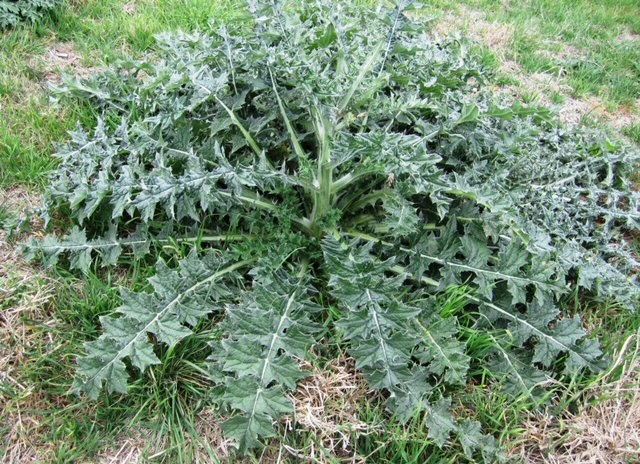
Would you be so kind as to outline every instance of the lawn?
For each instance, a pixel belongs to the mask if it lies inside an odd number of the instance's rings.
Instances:
[[[44,234],[42,220],[31,212],[40,206],[40,196],[59,161],[51,155],[76,127],[93,128],[101,110],[90,99],[61,98],[56,91],[68,78],[93,76],[123,60],[141,57],[156,50],[156,34],[181,30],[187,32],[245,20],[246,13],[240,1],[230,0],[69,0],[58,6],[40,22],[0,32],[0,224],[5,230],[0,232],[0,462],[106,463],[159,462],[367,462],[379,463],[471,462],[458,442],[439,447],[429,433],[424,416],[417,415],[403,425],[390,421],[382,405],[368,400],[373,394],[344,347],[334,339],[317,349],[332,353],[333,360],[325,362],[319,354],[304,365],[310,374],[291,396],[296,412],[281,421],[277,437],[267,441],[265,449],[239,459],[220,428],[218,411],[210,407],[211,393],[207,372],[208,343],[220,335],[218,326],[206,326],[174,347],[159,350],[161,362],[131,382],[128,396],[102,394],[96,402],[68,394],[83,344],[100,336],[100,317],[112,315],[122,301],[121,287],[147,291],[155,266],[147,259],[105,268],[91,266],[86,274],[60,266],[48,270],[24,259],[19,245],[31,235],[40,239]],[[491,78],[492,89],[508,100],[546,107],[567,127],[583,125],[607,130],[609,138],[640,147],[640,4],[634,0],[547,1],[426,0],[419,14],[432,18],[431,33],[437,37],[471,37],[471,50]],[[482,365],[455,398],[452,408],[477,420],[509,459],[527,462],[583,462],[595,455],[603,462],[633,462],[640,458],[640,379],[640,315],[609,300],[576,293],[564,297],[562,309],[566,315],[581,314],[583,327],[599,339],[613,362],[600,374],[571,377],[547,390],[546,407],[535,407],[536,401],[513,400],[484,377]],[[437,302],[442,314],[458,314],[467,303],[464,285],[439,293]],[[161,250],[167,262],[174,263],[189,254],[189,244],[165,241]],[[487,340],[470,329],[464,335],[468,349],[481,351]],[[51,225],[58,231],[65,228],[65,218],[57,217]]]

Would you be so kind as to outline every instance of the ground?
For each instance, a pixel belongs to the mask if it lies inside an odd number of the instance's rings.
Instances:
[[[65,75],[88,76],[127,56],[138,56],[153,48],[155,33],[179,29],[190,30],[243,14],[235,1],[181,0],[71,0],[42,24],[5,32],[0,37],[0,221],[5,227],[23,220],[30,232],[0,233],[0,461],[10,463],[31,462],[110,462],[125,463],[180,459],[189,462],[216,462],[229,456],[230,446],[223,439],[212,412],[197,406],[206,396],[206,383],[197,368],[180,368],[180,352],[166,370],[154,372],[154,387],[145,387],[144,378],[128,399],[101,400],[98,404],[78,401],[66,393],[82,341],[96,337],[98,315],[110,313],[118,302],[117,282],[140,283],[149,270],[111,271],[83,280],[62,271],[51,273],[23,260],[18,243],[29,234],[38,234],[42,225],[28,214],[37,207],[47,174],[55,165],[55,143],[64,140],[65,132],[93,118],[92,108],[56,101],[51,92]],[[424,14],[432,16],[435,35],[462,34],[476,39],[485,64],[497,75],[497,93],[550,107],[566,125],[597,125],[611,131],[612,137],[625,137],[640,145],[640,4],[635,0],[464,0],[425,0]],[[598,334],[617,360],[612,369],[563,397],[571,412],[556,416],[552,410],[528,415],[506,404],[504,398],[471,385],[461,408],[474,407],[479,418],[494,424],[499,440],[511,456],[530,462],[566,463],[581,462],[618,463],[640,461],[639,317],[625,314],[603,301],[585,307],[587,326]],[[386,447],[385,462],[406,462],[427,438],[417,427],[381,430],[379,411],[362,409],[369,393],[347,357],[314,370],[295,395],[296,415],[282,426],[286,434],[294,420],[306,430],[304,438],[272,446],[259,458],[261,462],[279,462],[287,456],[312,456],[315,462],[333,462],[327,456],[350,462],[383,462],[379,451]],[[355,434],[366,437],[356,447],[352,441]],[[184,385],[201,385],[193,388],[186,400]]]

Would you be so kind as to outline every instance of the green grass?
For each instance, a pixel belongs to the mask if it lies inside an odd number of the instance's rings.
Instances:
[[[634,123],[625,128],[623,133],[628,137],[634,142],[639,145],[640,145],[640,123]]]
[[[16,378],[18,384],[30,386],[26,392],[9,383],[0,383],[0,404],[6,406],[0,415],[19,411],[40,421],[33,438],[48,450],[47,462],[91,462],[100,451],[116,444],[118,438],[140,429],[149,430],[147,458],[163,447],[164,451],[153,462],[191,462],[197,413],[207,404],[208,388],[204,372],[207,342],[217,336],[212,324],[201,327],[196,335],[168,351],[159,352],[162,363],[135,382],[128,397],[103,395],[98,402],[85,402],[66,395],[83,342],[99,336],[99,316],[113,313],[119,302],[116,278],[141,286],[152,268],[140,265],[121,277],[116,270],[93,273],[82,280],[69,273],[59,274],[54,297],[35,314],[22,316],[20,323],[31,331]],[[23,27],[0,34],[0,189],[16,185],[43,186],[56,161],[51,157],[54,147],[79,120],[89,127],[96,114],[92,108],[64,101],[52,106],[42,82],[47,73],[58,71],[47,67],[46,56],[53,42],[71,42],[85,66],[104,67],[117,60],[153,49],[153,34],[166,31],[207,27],[211,18],[221,21],[243,16],[236,0],[137,0],[133,11],[125,11],[126,0],[84,0],[61,8],[42,24]],[[516,60],[527,73],[545,72],[565,77],[573,89],[573,97],[598,96],[611,106],[635,109],[640,93],[640,42],[617,40],[623,34],[640,34],[640,3],[634,0],[538,0],[499,2],[491,0],[434,0],[429,3],[437,14],[466,5],[469,9],[486,12],[489,19],[514,25],[515,32],[506,58]],[[461,449],[438,450],[419,417],[405,425],[391,425],[370,435],[352,436],[357,453],[376,463],[466,462]],[[496,393],[479,368],[478,381],[461,392],[459,408],[479,421],[501,441],[519,436],[522,412],[532,404]],[[566,306],[587,315],[584,322],[600,337],[608,351],[617,348],[624,337],[640,329],[640,318],[607,302],[585,301],[577,298]],[[361,419],[372,424],[384,423],[387,417],[379,403],[364,401],[359,406]],[[29,284],[15,290],[12,297],[0,300],[0,312],[16,306],[36,290]],[[308,434],[287,432],[284,442],[302,451],[318,444]],[[570,391],[558,396],[558,405],[573,402],[590,379],[576,379]],[[480,46],[478,50],[487,68],[496,69],[500,66],[491,48]],[[640,123],[626,127],[624,134],[640,145]],[[0,205],[0,224],[6,223],[15,214]],[[550,96],[552,103],[561,104],[567,96],[556,92]],[[470,348],[482,349],[482,337],[470,338]],[[12,424],[1,421],[0,437],[7,434]],[[0,461],[7,444],[0,438]],[[442,307],[455,313],[452,300]],[[276,456],[282,450],[277,447],[268,451]],[[508,84],[512,78],[504,75],[501,83]],[[282,462],[298,462],[286,457]]]
[[[618,106],[634,107],[640,95],[640,5],[636,0],[538,0],[497,2],[492,0],[466,0],[455,2],[440,0],[436,2],[440,8],[459,8],[462,3],[470,9],[487,13],[487,21],[495,21],[513,25],[514,34],[506,57],[515,60],[529,73],[543,72],[566,77],[576,96],[595,95]]]
[[[49,105],[46,96],[37,94],[27,99],[5,99],[6,117],[0,120],[0,187],[6,187],[16,185],[43,185],[47,174],[55,165],[55,160],[51,155],[55,150],[55,144],[66,138],[66,132],[76,127],[76,121],[88,121],[93,119],[94,115],[90,108],[75,104],[69,104],[57,108]]]
[[[55,162],[50,156],[55,150],[55,143],[65,138],[65,132],[74,128],[77,120],[87,122],[95,118],[91,108],[72,106],[67,102],[53,107],[48,100],[45,78],[46,73],[57,73],[62,70],[47,63],[49,49],[58,42],[71,42],[74,50],[81,58],[81,65],[101,68],[116,60],[140,55],[152,46],[155,33],[181,29],[185,31],[207,27],[211,19],[221,20],[241,16],[242,12],[232,0],[211,1],[205,0],[145,0],[128,3],[136,5],[132,11],[125,11],[126,2],[122,0],[88,0],[59,8],[41,24],[24,26],[2,33],[0,39],[0,188],[19,184],[42,185]]]
[[[119,284],[141,288],[150,268],[145,267],[132,270],[126,277],[113,272],[91,273],[82,278],[63,272],[56,276],[55,296],[36,315],[26,310],[19,322],[28,328],[28,335],[18,334],[10,340],[10,349],[21,352],[22,362],[10,382],[0,382],[0,404],[4,404],[0,416],[5,418],[0,427],[0,438],[6,435],[12,423],[5,420],[19,413],[28,421],[36,415],[39,424],[32,434],[40,448],[48,450],[44,456],[47,462],[72,463],[89,459],[133,430],[147,430],[148,454],[156,453],[155,442],[162,443],[162,462],[190,462],[191,449],[186,445],[195,429],[195,414],[202,408],[209,393],[209,385],[205,378],[206,373],[205,360],[209,352],[207,343],[218,335],[212,322],[197,329],[196,334],[170,350],[162,350],[157,353],[162,362],[134,383],[128,396],[103,395],[97,403],[67,395],[75,372],[75,358],[81,351],[83,342],[99,336],[99,317],[113,313],[119,303]],[[0,311],[20,306],[46,282],[35,280],[21,286],[10,297],[0,302]],[[5,456],[3,448],[12,445],[0,439],[0,462]],[[29,385],[26,394],[19,385]]]

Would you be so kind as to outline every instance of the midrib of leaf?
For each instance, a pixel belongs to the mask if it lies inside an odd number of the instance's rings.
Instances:
[[[65,158],[72,158],[73,156],[78,154],[83,151],[87,148],[92,145],[95,145],[104,140],[101,138],[96,140],[92,140],[86,143],[82,146],[74,150],[64,154]]]
[[[149,241],[148,237],[143,239],[124,239],[119,241],[105,242],[101,241],[96,243],[88,242],[85,244],[61,245],[37,245],[38,250],[48,251],[54,253],[57,251],[69,251],[83,249],[90,249],[95,250],[105,248],[120,246],[130,246],[147,243]],[[231,234],[227,235],[211,235],[188,237],[179,237],[168,239],[154,239],[153,241],[159,243],[170,243],[174,241],[179,243],[184,242],[186,243],[199,241],[206,242],[229,241],[234,241],[252,238],[252,236],[247,234]]]
[[[534,326],[530,323],[488,301],[469,295],[469,299],[479,304],[483,304],[498,312],[507,318],[517,323],[525,326],[534,332],[538,336],[550,340],[555,345],[563,350],[574,354],[584,361],[585,365],[592,365],[591,361],[586,359],[579,353]]]
[[[260,157],[263,155],[263,151],[257,144],[255,140],[237,117],[234,111],[225,104],[218,96],[214,94],[206,87],[200,84],[195,81],[192,82],[196,85],[203,90],[209,95],[213,95],[215,99],[224,109],[227,113],[230,118],[233,122],[239,129],[245,138],[247,142],[256,154]]]
[[[358,180],[371,174],[377,173],[380,171],[376,168],[373,167],[371,168],[358,171],[350,172],[344,175],[333,183],[333,187],[334,193],[336,193],[351,185],[355,184]]]
[[[432,335],[430,331],[416,318],[415,322],[423,332],[429,339],[431,343],[438,351],[441,355],[447,362],[449,368],[453,370],[453,366],[454,364],[446,354],[439,344]]]
[[[495,276],[502,279],[516,281],[526,284],[531,284],[542,288],[554,290],[564,290],[562,287],[550,284],[547,282],[530,278],[525,278],[515,275],[506,274],[501,272],[471,266],[454,262],[437,257],[427,255],[421,252],[416,251],[409,248],[401,246],[397,249],[431,261],[444,266],[454,267],[460,269],[469,271],[480,274]],[[350,236],[360,238],[387,246],[394,247],[396,245],[365,233],[357,231],[348,231],[343,234]]]
[[[469,294],[467,296],[469,300],[481,305],[485,305],[493,309],[512,321],[525,326],[531,330],[537,336],[551,341],[556,347],[560,347],[562,350],[573,354],[583,360],[586,365],[591,366],[593,365],[592,361],[586,359],[579,353],[568,346],[557,340],[552,336],[540,330],[525,320],[521,319],[507,311],[488,301]],[[401,274],[406,274],[415,280],[419,280],[428,285],[436,287],[440,287],[440,282],[431,278],[423,277],[417,279],[410,274],[405,268],[399,265],[391,267],[391,271]]]
[[[280,111],[290,137],[294,150],[294,151],[302,163],[307,163],[307,157],[299,142],[299,138],[294,129],[286,113],[286,110],[279,94],[275,81],[273,73],[270,66],[268,68],[273,88]]]
[[[263,150],[258,146],[256,142],[252,136],[237,117],[232,109],[227,106],[217,95],[213,95],[216,100],[225,110],[234,123],[239,129],[255,153],[261,158],[263,154]],[[201,86],[202,88],[206,88]]]
[[[226,49],[226,55],[229,62],[229,66],[230,72],[232,79],[232,84],[236,95],[238,94],[238,90],[236,84],[235,68],[234,63],[232,57],[232,53],[228,35],[225,26],[221,30],[221,32],[225,43]]]
[[[257,194],[253,191],[244,187],[242,194],[231,193],[223,190],[216,190],[215,193],[230,198],[234,198],[249,204],[251,204],[264,209],[273,210],[277,210],[277,205],[264,198],[257,198]],[[221,177],[218,174],[210,173],[201,176],[177,183],[158,191],[149,191],[153,196],[158,195],[170,190],[209,178]],[[129,200],[127,204],[136,206],[144,201],[148,201],[148,199],[141,199],[137,197],[133,200]],[[130,185],[124,184],[129,187],[135,186],[132,184]],[[139,195],[145,191],[142,191],[137,194]]]
[[[368,204],[376,201],[380,199],[384,199],[385,197],[390,196],[390,192],[384,190],[380,190],[361,196],[358,200],[354,201],[349,200],[347,203],[349,209],[354,211]]]
[[[245,189],[241,195],[224,191],[215,192],[223,196],[231,198],[236,198],[242,201],[247,203],[252,204],[261,208],[266,209],[273,211],[278,209],[277,205],[263,198],[257,198],[257,194],[246,189]],[[256,196],[256,198],[252,198],[251,194]]]
[[[92,376],[87,379],[88,382],[98,377],[101,373],[109,368],[116,362],[126,356],[126,352],[141,336],[146,335],[153,324],[166,314],[178,303],[185,297],[199,288],[215,280],[224,275],[234,271],[256,261],[256,259],[251,259],[238,262],[212,274],[188,288],[183,292],[177,295],[174,299],[167,303],[163,309],[156,314],[152,320],[148,323],[129,340],[126,345],[119,350],[110,361],[106,363],[103,367]]]
[[[540,330],[530,323],[518,317],[490,302],[481,298],[476,297],[472,295],[467,295],[470,300],[478,304],[485,305],[499,313],[517,324],[521,324],[531,330],[537,336],[550,341],[554,345],[564,351],[571,353],[582,360],[585,365],[591,366],[593,363],[585,358],[578,352],[556,339],[552,336]],[[360,232],[347,232],[346,235],[357,237],[385,245],[392,246],[390,243]],[[440,282],[431,278],[423,277],[418,279],[431,286],[440,287]],[[402,266],[396,265],[391,268],[392,271],[399,273],[404,273],[410,276],[412,275]],[[420,254],[404,247],[399,247],[400,250],[412,253],[420,256]],[[534,283],[538,281],[531,281]]]
[[[373,319],[375,324],[379,342],[380,346],[382,350],[385,361],[385,368],[388,382],[390,389],[393,385],[390,373],[390,365],[387,352],[386,346],[383,337],[382,331],[380,327],[374,303],[370,293],[370,289],[366,290],[367,297],[369,300]]]
[[[266,356],[264,362],[260,378],[258,382],[259,387],[256,394],[250,417],[250,424],[254,420],[257,403],[262,392],[264,380],[267,368],[274,354],[273,349],[276,341],[279,337],[283,324],[287,320],[297,292],[297,287],[289,297],[284,312],[281,317],[278,325],[274,333]]]
[[[391,46],[400,18],[401,13],[400,8],[400,4],[398,3],[395,10],[395,17],[393,25],[389,35],[385,49],[384,55],[380,65],[380,68],[378,72],[378,78],[382,74]]]
[[[220,174],[216,173],[209,173],[196,177],[192,177],[187,180],[183,181],[181,180],[166,187],[156,191],[150,190],[143,190],[138,193],[138,195],[147,192],[154,196],[160,195],[168,191],[177,189],[179,187],[188,186],[194,183],[212,178],[220,177]],[[132,200],[129,200],[128,205],[133,205],[137,206],[139,204],[149,200],[149,198],[140,198],[139,196]]]
[[[311,109],[318,143],[317,170],[317,179],[318,188],[313,197],[313,209],[311,215],[311,223],[315,225],[318,220],[323,218],[330,208],[333,191],[333,168],[331,164],[331,154],[330,150],[331,142],[331,138],[330,133],[335,129],[331,124],[327,125],[323,116],[317,106],[314,105]]]
[[[338,109],[339,113],[342,113],[349,103],[359,86],[360,86],[366,75],[373,67],[381,52],[384,45],[384,41],[380,41],[373,50],[361,68],[358,75],[350,87],[347,93],[338,104]]]
[[[521,391],[526,393],[529,398],[533,400],[533,396],[529,388],[520,374],[517,368],[513,364],[510,358],[507,353],[494,337],[491,334],[490,338],[494,341],[494,347],[498,350],[508,366],[510,371],[514,374],[518,382],[522,386]]]

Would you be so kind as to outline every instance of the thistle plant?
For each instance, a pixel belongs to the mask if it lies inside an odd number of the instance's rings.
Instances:
[[[124,291],[116,316],[102,317],[103,335],[85,345],[72,391],[96,399],[101,392],[125,394],[130,380],[158,362],[157,347],[178,345],[203,320],[220,321],[221,336],[211,341],[210,377],[216,402],[228,418],[221,426],[244,453],[275,434],[279,417],[293,410],[289,395],[308,373],[302,365],[310,350],[330,338],[339,341],[373,389],[380,391],[390,415],[401,422],[422,413],[435,443],[458,439],[467,454],[495,452],[492,438],[481,434],[478,422],[451,413],[451,395],[480,371],[512,396],[538,398],[551,379],[607,366],[597,341],[586,334],[579,315],[567,315],[558,304],[573,292],[590,292],[632,307],[639,289],[631,271],[638,263],[623,237],[639,227],[638,194],[631,189],[630,174],[639,154],[594,130],[561,128],[546,109],[505,102],[484,86],[489,73],[475,57],[473,45],[461,39],[433,39],[420,7],[407,2],[371,9],[345,2],[319,0],[292,5],[277,1],[248,1],[249,21],[213,26],[205,33],[159,35],[155,52],[141,61],[125,62],[89,80],[67,80],[59,90],[91,101],[104,115],[90,133],[79,127],[57,153],[59,161],[46,195],[46,218],[63,212],[74,223],[69,235],[32,242],[27,249],[52,265],[59,261],[84,271],[94,264],[113,265],[126,259],[149,259],[165,242],[191,244],[192,251],[175,267],[159,258],[150,291]],[[437,298],[452,286],[464,286],[466,306],[455,315],[442,311]],[[487,346],[479,351],[468,348],[468,331],[482,334]]]
[[[46,11],[61,3],[60,0],[0,0],[0,29],[7,28],[25,22],[29,22],[34,23],[39,21],[43,16]]]

